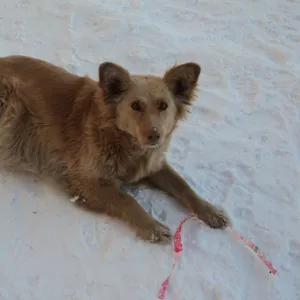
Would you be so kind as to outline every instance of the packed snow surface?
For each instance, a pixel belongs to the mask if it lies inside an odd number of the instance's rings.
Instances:
[[[192,300],[247,300],[300,300],[300,215],[299,211],[300,179],[300,0],[217,0],[213,1],[181,0],[83,0],[2,0],[0,12],[0,55],[23,54],[47,60],[80,75],[88,74],[96,80],[98,64],[107,60],[119,63],[134,73],[159,74],[175,63],[194,61],[202,65],[199,94],[188,121],[182,122],[174,137],[168,156],[171,163],[197,192],[213,203],[224,207],[232,219],[234,228],[259,245],[279,271],[276,276],[270,275],[260,261],[225,231],[212,230],[194,221],[189,221],[183,228],[183,254],[172,278],[165,299]],[[133,233],[121,224],[104,216],[95,216],[77,209],[65,196],[47,183],[27,176],[22,177],[0,171],[0,300],[54,300],[119,299],[146,300],[155,299],[161,283],[169,273],[173,258],[172,246],[150,245],[136,239]],[[185,213],[164,195],[145,189],[130,190],[149,213],[175,230]]]

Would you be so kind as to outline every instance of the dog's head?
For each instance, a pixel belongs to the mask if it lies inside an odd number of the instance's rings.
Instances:
[[[166,71],[163,77],[132,75],[125,69],[120,66],[110,62],[105,62],[99,66],[99,84],[103,91],[106,102],[110,104],[114,107],[117,125],[119,129],[128,133],[139,142],[142,148],[154,148],[164,143],[165,138],[170,135],[176,126],[178,120],[185,118],[188,107],[194,98],[196,86],[201,69],[199,65],[195,63],[188,63],[176,66]]]

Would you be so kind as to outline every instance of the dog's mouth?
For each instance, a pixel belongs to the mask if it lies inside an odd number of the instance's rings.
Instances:
[[[153,149],[157,148],[160,144],[158,143],[156,144],[148,144],[144,147],[148,149]]]
[[[155,143],[150,143],[144,144],[144,148],[149,149],[154,149],[160,147],[163,143],[163,139],[161,139]]]

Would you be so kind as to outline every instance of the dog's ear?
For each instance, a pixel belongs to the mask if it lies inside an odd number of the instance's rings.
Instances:
[[[201,70],[200,66],[198,64],[191,62],[175,66],[165,72],[163,79],[174,98],[178,108],[178,119],[185,119],[186,115],[188,111],[188,106],[191,104],[195,97],[195,92],[197,85],[198,80]]]
[[[164,75],[163,79],[169,89],[173,95],[177,104],[183,109],[182,105],[183,106],[190,105],[194,97],[196,87],[201,70],[200,66],[198,64],[190,62],[176,66],[166,71],[165,75]]]
[[[99,67],[99,84],[103,91],[106,98],[108,99],[112,99],[119,96],[123,93],[129,88],[131,81],[131,77],[128,71],[120,66],[111,62],[103,62]]]

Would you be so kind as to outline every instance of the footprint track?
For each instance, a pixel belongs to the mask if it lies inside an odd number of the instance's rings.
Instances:
[[[100,233],[98,229],[98,227],[97,220],[94,219],[86,221],[83,225],[82,223],[82,229],[81,227],[82,232],[82,236],[84,240],[84,243],[88,251],[100,251],[100,241],[99,239]]]
[[[291,241],[290,239],[289,246],[289,251],[288,251],[290,256],[296,260],[297,260],[298,263],[300,263],[300,240],[292,239]]]
[[[249,223],[253,223],[255,218],[253,211],[249,208],[241,206],[237,206],[236,208],[235,206],[234,213],[235,217],[239,219],[243,219],[245,221]]]

